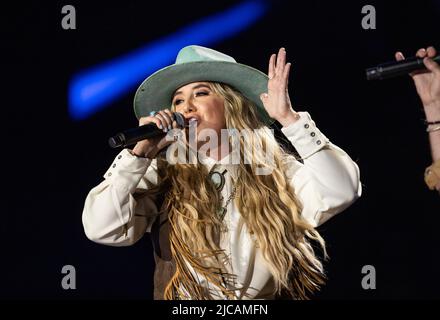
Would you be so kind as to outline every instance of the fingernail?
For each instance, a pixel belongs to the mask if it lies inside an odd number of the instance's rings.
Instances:
[[[163,129],[162,125],[160,123],[159,128],[162,129]]]

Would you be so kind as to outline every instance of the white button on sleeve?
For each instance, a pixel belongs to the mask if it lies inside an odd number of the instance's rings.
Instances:
[[[282,129],[283,132],[296,149],[304,161],[303,165],[291,156],[286,174],[303,206],[302,214],[306,220],[314,226],[320,225],[336,214],[344,210],[360,197],[362,190],[359,169],[357,165],[345,151],[333,144],[320,131],[307,113],[301,112],[301,119],[291,125]]]

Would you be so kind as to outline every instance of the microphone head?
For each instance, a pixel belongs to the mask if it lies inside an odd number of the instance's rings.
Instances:
[[[174,112],[173,115],[174,120],[178,123],[177,124],[181,129],[187,127],[187,122],[185,118],[182,114],[178,112]]]
[[[109,138],[108,142],[111,148],[117,148],[123,146],[125,142],[125,138],[122,134],[118,134],[114,136],[110,138]]]

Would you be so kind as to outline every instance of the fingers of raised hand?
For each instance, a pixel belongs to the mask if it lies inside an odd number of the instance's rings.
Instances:
[[[276,54],[272,54],[269,60],[268,73],[268,75],[269,79],[273,79],[275,75],[275,64]]]
[[[287,63],[284,70],[283,74],[283,78],[285,81],[286,87],[286,91],[287,89],[288,81],[291,67],[291,63]]]
[[[287,87],[291,63],[286,63],[286,51],[284,48],[280,48],[278,54],[272,54],[269,60],[268,76],[269,78],[269,89],[279,88],[284,89]]]
[[[286,51],[284,48],[280,48],[278,52],[278,54],[272,54],[269,60],[268,75],[269,79],[278,78],[282,77],[286,64]]]
[[[278,75],[282,75],[284,70],[286,58],[286,52],[284,48],[280,48],[278,53],[276,65],[276,74]]]

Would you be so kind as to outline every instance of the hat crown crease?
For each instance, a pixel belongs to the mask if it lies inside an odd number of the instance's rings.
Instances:
[[[192,45],[181,49],[178,54],[176,60],[175,64],[179,64],[191,62],[206,61],[219,61],[232,62],[236,63],[236,60],[232,57],[220,52],[207,48],[199,46]]]

